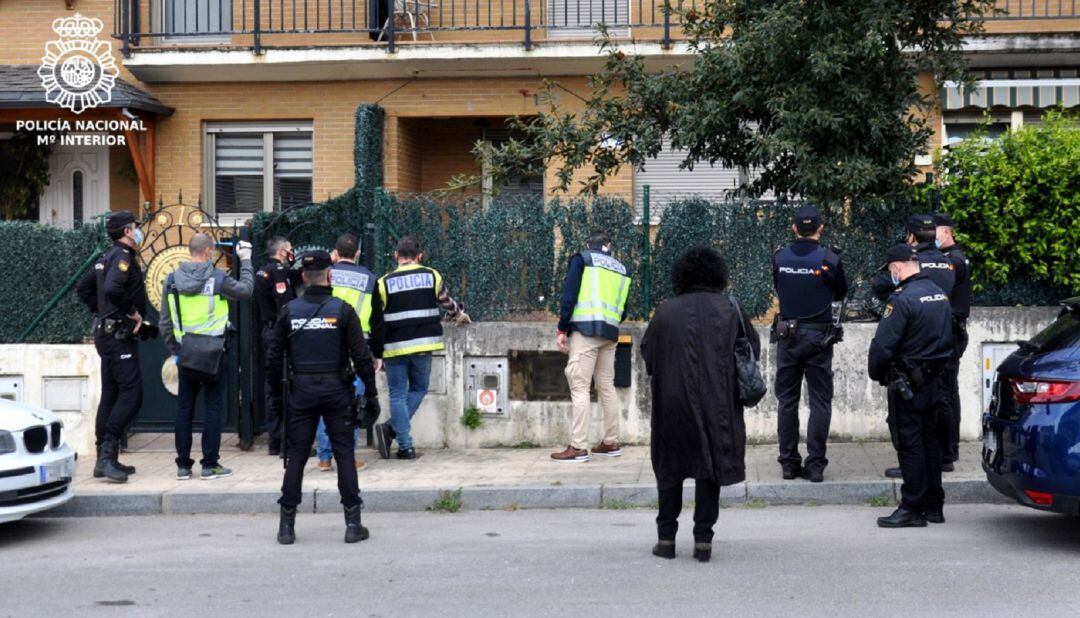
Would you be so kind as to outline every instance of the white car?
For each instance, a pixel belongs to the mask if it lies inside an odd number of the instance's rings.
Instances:
[[[62,505],[73,498],[72,479],[75,472],[76,454],[66,442],[63,424],[57,416],[49,411],[0,398],[0,524],[20,519],[28,515]]]

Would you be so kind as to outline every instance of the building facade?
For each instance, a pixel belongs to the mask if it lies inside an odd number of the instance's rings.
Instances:
[[[378,103],[386,112],[383,148],[384,185],[388,191],[423,192],[444,188],[455,175],[485,175],[473,148],[478,141],[497,143],[510,137],[506,119],[546,109],[545,80],[558,79],[557,103],[571,109],[589,94],[587,79],[605,62],[594,41],[601,22],[658,70],[693,58],[661,0],[83,0],[0,0],[0,140],[14,136],[17,121],[90,118],[139,122],[124,132],[125,144],[65,145],[52,150],[50,184],[40,201],[39,220],[68,227],[110,209],[141,210],[149,202],[197,199],[223,223],[247,219],[254,212],[325,200],[353,185],[353,116],[359,103]],[[941,93],[933,149],[964,139],[988,112],[994,133],[1035,121],[1048,106],[1080,106],[1080,7],[1072,0],[999,0],[1003,13],[988,19],[985,36],[969,41],[967,54],[984,87],[970,92],[949,86]],[[77,15],[102,24],[97,38],[108,42],[118,71],[113,101],[77,114],[44,100],[44,89],[34,79],[49,42],[62,38],[56,22]],[[677,170],[678,153],[667,153],[641,171],[625,170],[605,184],[603,192],[639,202],[642,184],[651,184],[654,203],[685,192],[715,195],[738,184],[747,172],[698,166],[691,172]],[[470,189],[541,193],[555,185],[551,169],[498,188],[480,184]],[[79,22],[67,22],[68,35],[87,35]]]

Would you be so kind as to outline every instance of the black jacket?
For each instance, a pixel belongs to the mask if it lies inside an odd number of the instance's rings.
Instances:
[[[723,486],[745,481],[745,456],[746,434],[742,407],[737,398],[738,390],[734,356],[734,343],[739,331],[739,318],[727,294],[713,290],[696,290],[665,301],[659,306],[642,340],[641,352],[651,379],[652,399],[651,430],[651,454],[654,473],[661,489],[680,485],[685,478],[708,479]],[[743,318],[744,327],[755,353],[761,353],[758,337],[748,320]]]
[[[101,318],[131,315],[136,311],[145,317],[146,311],[147,299],[143,274],[139,266],[135,250],[120,242],[115,242],[112,246],[81,279],[77,286],[77,295],[88,307],[92,313]],[[101,272],[102,289],[98,290],[98,276]]]
[[[942,360],[951,356],[953,348],[952,323],[952,312],[948,297],[926,274],[920,272],[900,283],[888,299],[888,303],[869,348],[868,359],[868,373],[870,378],[883,384],[888,382],[890,366],[897,361],[905,362]]]

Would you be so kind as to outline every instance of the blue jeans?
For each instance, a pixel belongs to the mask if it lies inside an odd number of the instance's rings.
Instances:
[[[384,363],[389,390],[390,410],[390,421],[398,442],[399,449],[405,450],[413,447],[413,441],[410,432],[412,419],[428,390],[432,358],[431,354],[418,354],[385,359]]]
[[[179,370],[178,406],[175,424],[175,444],[177,453],[176,462],[178,466],[191,468],[194,462],[190,457],[193,440],[192,434],[197,396],[202,390],[204,418],[201,443],[202,449],[202,458],[199,464],[204,468],[216,466],[219,462],[219,454],[228,381],[227,376],[228,356],[224,355],[220,363],[216,379],[212,380],[196,377],[183,370]]]
[[[317,429],[317,439],[318,449],[317,454],[319,461],[331,461],[333,457],[332,447],[330,439],[327,433],[324,419],[320,417]],[[353,445],[354,451],[359,440],[360,432],[359,427],[354,429]]]

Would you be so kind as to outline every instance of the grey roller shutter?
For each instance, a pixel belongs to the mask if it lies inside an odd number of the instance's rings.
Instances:
[[[684,157],[683,151],[671,150],[665,140],[664,149],[657,158],[648,160],[643,171],[635,171],[633,179],[635,211],[640,215],[642,211],[642,192],[645,185],[650,185],[650,213],[653,218],[658,217],[670,202],[683,198],[699,197],[713,201],[722,201],[728,199],[728,193],[738,187],[742,177],[739,169],[719,166],[714,167],[705,162],[696,164],[693,170],[683,170],[678,168]]]

